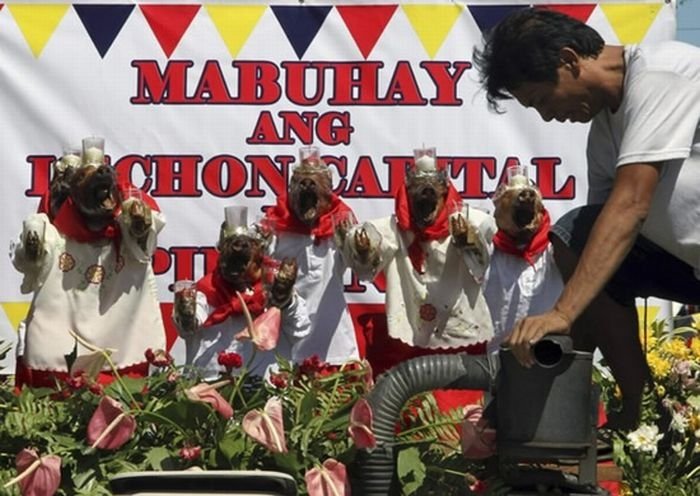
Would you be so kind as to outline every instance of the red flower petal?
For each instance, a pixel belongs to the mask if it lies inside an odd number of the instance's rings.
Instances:
[[[28,469],[39,459],[41,463],[28,475],[18,482],[22,496],[50,496],[56,493],[60,485],[61,479],[61,458],[55,455],[49,455],[39,458],[36,452],[31,449],[24,449],[17,454],[15,461],[16,467],[18,474],[22,474]]]
[[[105,395],[98,405],[89,422],[87,430],[87,437],[88,443],[102,449],[109,450],[115,450],[119,448],[131,439],[136,428],[136,422],[133,416],[124,414],[122,405],[117,401]]]

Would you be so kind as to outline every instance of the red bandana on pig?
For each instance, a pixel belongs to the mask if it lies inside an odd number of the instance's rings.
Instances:
[[[98,231],[93,231],[88,228],[85,223],[82,215],[72,198],[69,197],[61,206],[52,222],[58,231],[65,236],[81,243],[90,243],[99,241],[103,239],[109,239],[113,241],[118,251],[121,234],[119,226],[115,218],[105,227]],[[50,201],[50,193],[47,191],[42,197],[38,208],[38,212],[50,215],[49,209]],[[146,205],[153,210],[159,211],[159,208],[155,200],[145,193],[143,193],[143,200]],[[127,191],[131,186],[125,183],[119,183],[118,187],[123,199]],[[117,215],[120,211],[116,210],[113,214]]]
[[[498,249],[506,253],[521,257],[532,266],[539,255],[547,248],[549,241],[548,237],[550,225],[550,218],[547,210],[543,211],[541,225],[528,244],[523,246],[518,246],[515,240],[503,231],[498,230],[493,239],[494,246]]]
[[[413,232],[414,238],[408,249],[408,254],[414,268],[419,274],[423,274],[424,270],[425,254],[421,246],[422,242],[444,239],[450,232],[449,220],[446,206],[452,204],[461,203],[461,199],[458,193],[451,183],[448,183],[445,201],[443,206],[437,214],[434,223],[422,229],[414,224],[410,212],[410,204],[407,189],[405,185],[399,188],[396,195],[395,206],[395,212],[398,226],[401,230]]]
[[[243,315],[242,305],[237,295],[235,290],[231,289],[229,285],[217,269],[206,275],[197,282],[197,290],[204,293],[210,306],[216,307],[204,323],[203,328],[221,323],[228,319],[229,316]],[[254,316],[258,316],[265,310],[266,304],[266,295],[263,286],[262,280],[254,284],[250,291],[241,292],[241,294],[250,312]]]
[[[330,209],[320,216],[315,227],[311,227],[300,221],[289,207],[286,194],[279,195],[275,206],[267,209],[266,214],[267,218],[272,221],[275,229],[282,232],[291,232],[301,234],[313,235],[315,244],[325,239],[332,237],[334,228],[333,223],[333,217],[340,218],[343,213],[352,211],[336,194],[331,194]]]

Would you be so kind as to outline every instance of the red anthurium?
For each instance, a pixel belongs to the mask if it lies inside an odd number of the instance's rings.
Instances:
[[[231,418],[233,415],[233,409],[230,403],[222,396],[218,393],[217,389],[230,382],[229,380],[224,380],[213,384],[201,383],[186,390],[185,393],[188,399],[192,401],[199,401],[208,403],[223,417],[227,419]]]
[[[273,452],[286,453],[287,451],[286,441],[282,413],[282,403],[280,399],[272,397],[268,400],[263,411],[259,410],[252,410],[245,415],[242,422],[242,427],[244,432]]]
[[[7,488],[15,484],[19,485],[22,496],[51,496],[56,493],[60,485],[61,479],[61,458],[55,455],[47,455],[40,458],[34,449],[25,448],[16,455],[15,463],[17,471],[19,475],[5,484],[2,488]]]
[[[350,496],[351,492],[348,478],[346,468],[343,464],[333,459],[327,459],[322,466],[317,466],[305,473],[305,480],[309,496]]]
[[[353,440],[357,448],[362,449],[372,449],[376,447],[376,438],[372,430],[373,413],[369,404],[366,400],[361,398],[356,402],[351,411],[350,416],[350,424],[348,428],[348,433]]]
[[[241,294],[237,292],[237,295],[241,303],[244,316],[247,323],[247,328],[236,334],[235,338],[238,340],[252,339],[256,348],[262,351],[269,351],[275,349],[279,339],[281,324],[281,312],[279,308],[275,307],[271,307],[253,320],[248,308]]]
[[[136,427],[136,421],[134,417],[124,412],[123,407],[121,403],[108,396],[103,396],[97,408],[90,419],[87,429],[87,438],[88,442],[91,446],[107,450],[117,450],[132,438]]]
[[[479,405],[469,405],[465,407],[465,418],[462,424],[462,429],[461,442],[463,455],[469,459],[480,459],[487,458],[494,455],[496,451],[496,431],[492,428],[488,427],[487,421],[482,417],[483,411],[483,407]]]

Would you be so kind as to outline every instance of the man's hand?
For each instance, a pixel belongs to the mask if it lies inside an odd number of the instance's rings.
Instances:
[[[520,364],[528,368],[532,366],[535,362],[531,349],[534,344],[548,334],[556,333],[567,334],[570,330],[571,325],[569,319],[561,312],[557,310],[552,311],[539,315],[524,318],[516,323],[515,327],[505,343],[509,347]]]

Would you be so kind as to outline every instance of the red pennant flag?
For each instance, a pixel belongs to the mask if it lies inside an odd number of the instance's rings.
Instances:
[[[399,5],[358,5],[354,6],[346,5],[336,7],[336,8],[347,27],[357,46],[365,59],[368,57],[398,6]]]
[[[586,24],[592,12],[595,8],[597,4],[549,4],[547,5],[540,5],[535,8],[539,8],[559,12],[565,14]]]
[[[147,5],[141,4],[139,6],[166,56],[169,58],[181,39],[196,14],[202,5]]]
[[[0,4],[0,10],[2,10],[2,8],[4,5],[5,4]]]

